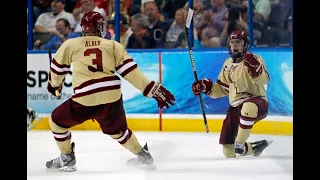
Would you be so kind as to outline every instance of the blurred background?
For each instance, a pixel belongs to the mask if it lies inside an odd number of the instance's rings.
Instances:
[[[248,32],[251,40],[250,47],[274,48],[279,47],[292,48],[292,12],[293,0],[28,0],[27,17],[27,46],[28,50],[38,50],[57,49],[67,39],[82,36],[80,22],[83,13],[92,10],[98,12],[105,17],[107,32],[106,39],[113,39],[123,44],[128,49],[153,49],[186,48],[186,38],[184,32],[185,25],[189,4],[193,4],[194,10],[194,15],[190,30],[190,42],[193,48],[225,48],[227,37],[230,32],[236,29],[242,29]],[[61,35],[65,37],[62,41],[60,39]]]

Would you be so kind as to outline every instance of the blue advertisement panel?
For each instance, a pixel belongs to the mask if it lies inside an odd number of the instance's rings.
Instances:
[[[174,94],[177,101],[175,106],[169,109],[164,109],[162,113],[175,114],[201,114],[200,106],[198,97],[194,96],[191,90],[191,85],[194,81],[193,71],[192,70],[188,52],[162,52],[162,84]],[[262,56],[266,64],[270,77],[270,81],[266,88],[267,92],[267,97],[269,101],[269,115],[292,116],[293,112],[293,80],[292,61],[293,59],[292,52],[276,52],[278,51],[266,52],[261,51],[257,52],[252,53],[257,53]],[[209,78],[215,81],[220,71],[224,61],[229,57],[227,51],[213,51],[209,52],[193,52],[199,79],[204,78]],[[225,114],[229,105],[228,97],[213,99],[203,94],[203,97],[205,108],[207,114]],[[154,104],[143,104],[143,106],[137,106],[132,113],[156,113],[158,110]],[[143,97],[138,96],[131,100],[133,101],[144,101]],[[132,102],[130,101],[125,105],[127,106]]]
[[[188,51],[182,52],[161,52],[161,63],[162,84],[174,94],[176,99],[176,105],[169,109],[163,109],[163,113],[168,114],[201,114],[199,99],[191,93],[191,85],[194,81],[194,78]],[[269,115],[292,116],[293,112],[293,77],[292,64],[293,56],[292,51],[252,51],[263,57],[270,77],[270,82],[266,87],[269,104]],[[49,65],[46,54],[28,54],[28,68],[27,72],[28,94],[28,105],[41,113],[51,113],[53,109],[63,102],[74,93],[70,86],[71,82],[71,76],[67,76],[65,85],[63,90],[64,98],[59,101],[51,97],[46,91],[47,75]],[[125,111],[129,114],[155,114],[159,113],[155,99],[144,97],[140,91],[122,78],[122,89]],[[209,78],[215,81],[220,71],[224,61],[229,57],[227,51],[211,51],[201,52],[193,51],[199,80],[205,78]],[[130,54],[138,64],[141,71],[151,80],[159,81],[159,61],[157,52],[131,52]],[[206,114],[225,114],[229,105],[228,97],[213,99],[203,94]]]

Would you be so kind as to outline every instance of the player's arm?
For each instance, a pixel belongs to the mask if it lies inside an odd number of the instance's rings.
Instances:
[[[248,71],[249,74],[252,81],[253,82],[259,85],[263,85],[267,84],[270,80],[270,78],[268,72],[267,73],[266,68],[263,60],[262,57],[256,56],[249,52],[247,52],[244,57],[244,65],[247,67]]]
[[[62,84],[66,75],[70,72],[70,68],[71,62],[70,54],[71,49],[69,43],[71,41],[65,41],[56,52],[51,62],[49,76],[49,80],[47,88],[49,92],[55,96],[56,96],[55,91],[58,89],[60,93],[62,89]]]
[[[198,83],[194,82],[192,86],[192,90],[195,95],[201,94],[199,93],[202,92],[213,98],[217,98],[222,97],[228,95],[229,91],[229,85],[228,85],[224,75],[223,68],[220,73],[216,82],[214,84],[211,79],[207,79],[207,78],[201,80],[200,79]]]
[[[224,70],[224,64],[223,67],[221,70],[217,80],[216,83],[214,83],[211,89],[211,93],[208,95],[213,98],[218,98],[226,96],[229,94],[229,86],[226,80]]]
[[[137,65],[133,60],[131,56],[129,56],[124,47],[124,46],[117,42],[114,42],[114,54],[116,61],[116,70],[118,74],[119,74],[125,79],[142,92],[144,96],[154,98],[158,103],[158,107],[160,108],[164,107],[169,108],[169,107],[168,103],[172,105],[175,100],[174,96],[159,83],[152,81],[151,81],[144,76],[144,75],[139,69]]]

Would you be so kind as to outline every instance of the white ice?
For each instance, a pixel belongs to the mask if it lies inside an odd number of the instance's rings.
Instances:
[[[51,131],[29,131],[27,134],[28,149],[27,156],[27,174],[28,180],[101,180],[175,180],[281,180],[289,180],[293,179],[293,140],[292,136],[253,135],[248,139],[252,141],[264,139],[273,140],[273,143],[258,157],[242,157],[238,159],[227,159],[223,157],[221,145],[219,145],[219,134],[215,133],[198,133],[148,132],[136,132],[135,134],[142,145],[147,141],[149,149],[154,158],[157,169],[153,171],[138,169],[129,169],[126,165],[126,161],[134,156],[115,141],[108,136],[103,134],[99,131],[72,131],[72,139],[75,143],[75,150],[76,154],[78,171],[74,172],[45,172],[45,162],[58,156],[59,152],[52,135]]]

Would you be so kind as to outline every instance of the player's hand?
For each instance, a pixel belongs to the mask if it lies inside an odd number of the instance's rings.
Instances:
[[[61,98],[56,95],[59,95],[55,92],[58,91],[60,96],[62,89],[62,85],[58,87],[52,87],[51,83],[49,82],[48,81],[47,89],[52,95],[58,98]]]
[[[192,90],[195,95],[199,95],[202,92],[206,94],[207,95],[208,95],[212,92],[211,91],[213,84],[211,79],[204,78],[206,79],[199,80],[198,82],[194,82],[192,85]]]
[[[262,64],[260,62],[252,53],[248,52],[244,55],[244,65],[247,66],[248,70],[248,72],[252,78],[255,78],[259,76],[260,75],[261,75],[263,68],[262,69]]]
[[[160,108],[166,107],[167,109],[169,108],[169,104],[174,105],[175,98],[174,97],[170,92],[159,83],[157,83],[153,81],[151,81],[151,82],[145,89],[143,93],[143,95],[147,97],[151,97],[155,99],[157,101],[159,109]]]

